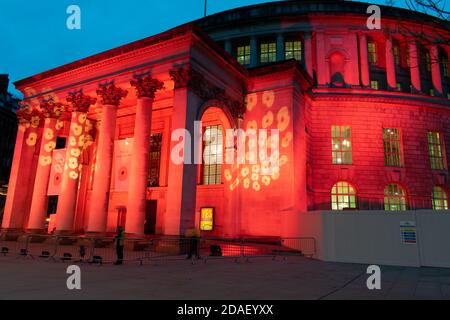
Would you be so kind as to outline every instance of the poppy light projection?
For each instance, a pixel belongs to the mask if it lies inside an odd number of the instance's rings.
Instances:
[[[288,161],[287,149],[291,144],[293,137],[293,133],[287,130],[290,123],[290,116],[288,106],[283,106],[278,109],[274,107],[276,101],[276,97],[274,91],[266,91],[262,93],[253,93],[248,95],[246,99],[246,105],[248,120],[245,121],[244,126],[246,132],[244,144],[249,148],[245,153],[245,164],[239,161],[228,168],[224,170],[224,177],[231,191],[236,189],[240,184],[245,189],[251,189],[255,191],[259,191],[263,188],[269,187],[272,182],[280,179],[281,169]],[[259,129],[272,130],[278,130],[279,135],[270,134],[270,136],[260,133],[255,139],[255,134]],[[257,149],[259,149],[259,157],[258,154]]]

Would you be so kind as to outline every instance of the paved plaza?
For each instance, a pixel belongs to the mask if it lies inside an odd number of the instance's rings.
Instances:
[[[450,269],[427,268],[381,267],[381,290],[368,291],[366,284],[367,277],[365,265],[321,262],[300,257],[290,257],[285,260],[278,258],[274,261],[270,258],[255,258],[237,263],[231,259],[210,260],[206,263],[199,261],[192,265],[190,261],[184,260],[163,261],[141,265],[135,264],[126,264],[121,266],[80,264],[82,290],[68,290],[66,284],[68,263],[26,258],[0,257],[0,299],[193,299],[212,299],[216,300],[239,299],[404,299],[450,299]]]

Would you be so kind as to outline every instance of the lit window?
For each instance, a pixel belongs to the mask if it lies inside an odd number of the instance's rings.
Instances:
[[[433,210],[448,210],[448,203],[447,194],[443,188],[438,186],[433,187],[432,200]]]
[[[352,155],[351,134],[351,130],[350,126],[332,126],[332,164],[352,164]]]
[[[400,49],[398,45],[395,45],[392,47],[394,60],[395,65],[399,66],[400,64]]]
[[[400,83],[396,83],[396,90],[398,91],[402,91],[402,84]]]
[[[397,184],[390,184],[384,188],[384,207],[386,211],[402,211],[406,210],[407,206],[406,205],[406,196],[405,192],[403,188]]]
[[[352,185],[347,182],[337,182],[333,187],[331,192],[331,196],[332,210],[356,209],[357,205],[356,200],[356,194],[355,190]]]
[[[430,89],[429,91],[429,95],[431,96],[435,96],[435,93],[434,89]]]
[[[214,228],[214,208],[210,207],[211,208],[201,208],[200,217],[200,230],[203,231],[212,231]]]
[[[384,156],[384,161],[386,166],[401,167],[402,165],[401,152],[401,148],[400,133],[398,129],[392,128],[383,128],[383,134]]]
[[[244,45],[242,46],[238,46],[236,50],[236,57],[239,64],[244,65],[249,65],[250,63],[250,45]]]
[[[428,132],[428,137],[429,155],[431,167],[432,169],[441,170],[445,168],[444,163],[443,146],[442,135],[438,132]]]
[[[161,157],[162,133],[152,134],[150,140],[149,164],[148,178],[147,182],[147,186],[152,187],[159,186],[160,161]]]
[[[276,44],[275,42],[271,42],[269,43],[261,43],[260,46],[260,62],[262,63],[266,63],[275,62],[277,53],[276,52]]]
[[[373,63],[373,64],[377,62],[377,55],[376,44],[373,42],[368,42],[367,46],[368,50],[368,59],[369,63]]]
[[[378,90],[379,88],[379,84],[377,80],[371,80],[370,83],[371,89]]]
[[[291,59],[295,59],[299,61],[303,60],[302,59],[302,45],[301,41],[297,40],[295,41],[286,41],[285,44],[285,58],[286,60]]]
[[[204,135],[204,147],[203,158],[204,162],[203,167],[203,185],[218,184],[222,184],[222,168],[223,150],[223,146],[222,125],[215,125],[206,127]]]

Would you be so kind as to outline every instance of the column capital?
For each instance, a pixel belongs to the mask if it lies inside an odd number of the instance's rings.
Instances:
[[[65,110],[66,109],[64,104],[57,102],[55,102],[53,98],[49,98],[51,99],[44,100],[44,99],[40,101],[40,105],[41,113],[43,118],[54,118],[56,119],[60,117]]]
[[[66,97],[66,101],[71,104],[71,111],[74,112],[84,112],[84,113],[88,112],[90,106],[95,104],[97,101],[97,99],[83,94],[82,92],[72,92]]]
[[[18,117],[20,125],[21,124],[30,124],[31,127],[35,128],[39,127],[41,116],[41,111],[35,107],[32,106],[26,103],[21,102],[23,103],[20,103],[20,107],[16,112],[16,116]]]
[[[151,77],[149,74],[148,76],[140,77],[134,80],[130,81],[131,86],[135,88],[137,97],[139,98],[146,97],[153,99],[155,98],[155,93],[159,90],[163,89],[164,88],[164,84],[163,82]]]
[[[114,85],[115,84],[109,84],[111,85],[102,86],[96,91],[98,96],[100,96],[102,105],[109,105],[118,106],[120,103],[121,99],[126,97],[128,93],[128,91]]]
[[[224,90],[212,84],[200,73],[193,69],[191,65],[185,65],[185,66],[178,68],[170,70],[169,73],[171,77],[175,84],[174,89],[183,88],[188,88],[192,90],[198,97],[204,100],[216,99],[220,95],[224,94]]]
[[[200,77],[200,75],[194,70],[190,64],[187,64],[187,65],[169,70],[169,74],[171,78],[174,82],[174,87],[175,89],[182,88],[190,87],[190,86],[195,79]]]

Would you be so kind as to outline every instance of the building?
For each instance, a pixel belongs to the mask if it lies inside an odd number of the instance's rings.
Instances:
[[[168,31],[16,82],[16,87],[24,93],[26,106],[19,111],[20,123],[6,207],[2,227],[9,231],[42,231],[50,218],[50,230],[59,233],[87,233],[102,234],[114,231],[117,225],[124,225],[127,233],[139,236],[146,234],[183,235],[187,229],[198,227],[205,236],[239,237],[244,236],[314,236],[318,242],[320,258],[349,261],[347,252],[366,251],[369,245],[383,257],[385,248],[393,248],[389,256],[377,260],[395,264],[403,254],[410,265],[416,263],[417,252],[400,244],[401,225],[408,226],[425,237],[443,229],[439,242],[449,243],[448,170],[450,155],[449,47],[431,39],[450,36],[432,17],[398,8],[382,7],[382,30],[369,30],[367,26],[367,3],[339,1],[284,1],[241,8],[213,15]],[[246,140],[245,164],[221,163],[225,156],[236,152],[224,142],[226,129],[279,129],[280,137],[275,170],[267,171],[268,161],[259,161],[252,147],[275,149],[276,139]],[[203,149],[203,164],[172,160]],[[408,30],[425,32],[427,38],[416,38],[399,30],[399,17]],[[196,134],[196,121],[201,121],[203,138]],[[187,129],[189,134],[176,135],[177,129]],[[370,261],[369,256],[356,261]]]
[[[8,88],[9,80],[8,75],[0,75],[0,127],[2,131],[2,134],[0,138],[0,220],[2,216],[6,199],[8,181],[11,168],[17,129],[17,119],[15,115],[15,110],[17,109],[19,100],[8,93]]]

